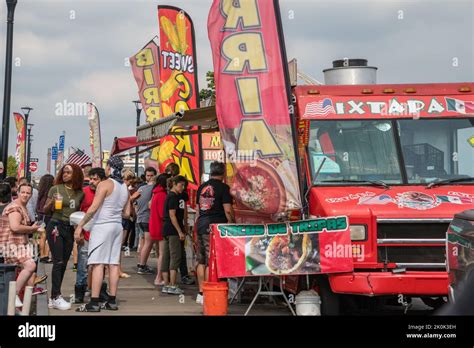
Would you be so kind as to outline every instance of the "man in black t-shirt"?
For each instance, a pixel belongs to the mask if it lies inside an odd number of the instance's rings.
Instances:
[[[177,271],[179,268],[181,260],[181,243],[185,238],[185,208],[186,204],[182,195],[187,180],[182,176],[177,176],[170,179],[172,186],[165,200],[163,218],[163,228],[162,232],[164,241],[163,254],[161,268],[164,285],[161,292],[171,294],[180,295],[184,292],[176,285]]]
[[[185,241],[181,241],[181,262],[179,267],[181,279],[181,283],[186,285],[190,285],[194,284],[194,280],[189,276],[187,264],[187,259],[185,247]],[[171,177],[178,176],[180,172],[180,168],[177,164],[173,162],[168,164],[165,169],[165,173],[171,175]],[[183,192],[180,196],[180,199],[183,199],[186,203],[189,202],[189,196],[188,192],[187,183]],[[184,219],[186,223],[188,220],[188,215],[187,204],[185,204]]]
[[[210,166],[210,179],[199,187],[197,194],[198,215],[196,223],[198,238],[198,244],[199,248],[198,255],[198,262],[197,273],[199,285],[199,293],[195,302],[203,304],[202,290],[203,282],[207,281],[208,275],[209,241],[209,228],[210,224],[223,223],[235,223],[234,212],[232,206],[233,199],[230,193],[230,189],[227,184],[223,183],[225,171],[225,163],[214,161]]]

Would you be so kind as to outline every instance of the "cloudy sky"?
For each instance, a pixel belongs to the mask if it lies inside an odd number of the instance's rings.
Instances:
[[[212,69],[212,60],[206,25],[211,0],[170,0],[164,1],[138,0],[18,0],[15,16],[12,94],[11,112],[19,111],[22,106],[34,107],[29,122],[34,123],[33,134],[32,156],[40,159],[40,173],[45,172],[47,148],[54,145],[62,131],[66,131],[66,146],[73,146],[89,150],[87,117],[56,116],[57,103],[76,103],[93,101],[100,111],[103,145],[103,149],[110,150],[114,136],[134,135],[135,108],[131,101],[137,98],[137,88],[127,59],[158,33],[157,4],[179,6],[189,13],[195,25],[200,87],[205,87],[205,72]],[[300,69],[320,81],[324,81],[322,69],[330,67],[332,60],[345,57],[368,59],[370,65],[378,67],[378,83],[474,82],[474,2],[470,0],[422,0],[400,1],[378,0],[280,0],[288,58],[297,58]],[[5,1],[0,1],[0,75],[2,79],[0,90],[3,99],[3,76],[5,59],[6,11]],[[13,120],[11,123],[9,153],[14,154],[16,132]]]

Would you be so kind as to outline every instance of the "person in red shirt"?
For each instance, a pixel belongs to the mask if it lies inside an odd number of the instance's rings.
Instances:
[[[157,275],[154,282],[155,285],[160,286],[164,284],[162,277],[161,266],[162,261],[164,244],[162,232],[163,224],[164,206],[167,194],[167,180],[172,176],[168,174],[160,174],[155,180],[155,185],[152,192],[153,192],[150,208],[150,217],[149,221],[150,237],[153,243],[156,243],[156,250],[158,251],[157,264]]]
[[[76,279],[75,290],[75,303],[83,303],[85,293],[91,284],[90,273],[89,275],[87,267],[88,251],[88,244],[90,236],[90,232],[83,229],[82,239],[83,237],[82,244],[78,244],[78,262]],[[86,212],[92,204],[97,186],[101,181],[106,179],[105,170],[102,168],[92,168],[89,172],[89,185],[83,188],[84,196],[80,209],[82,212]]]

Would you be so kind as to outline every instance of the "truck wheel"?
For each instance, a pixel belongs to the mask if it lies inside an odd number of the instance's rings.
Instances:
[[[327,277],[320,277],[318,280],[319,289],[319,293],[321,301],[321,315],[340,315],[340,295],[333,292],[332,291]]]
[[[421,298],[424,304],[428,306],[434,308],[432,309],[437,309],[447,303],[447,299],[446,301],[445,298],[441,297],[423,297]]]

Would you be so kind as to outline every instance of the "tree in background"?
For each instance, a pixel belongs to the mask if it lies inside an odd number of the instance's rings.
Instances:
[[[8,155],[7,166],[7,171],[6,176],[11,176],[16,177],[17,175],[18,167],[15,157],[10,155],[9,157]]]
[[[207,88],[203,89],[201,89],[200,94],[200,98],[201,102],[205,101],[205,105],[214,105],[215,103],[216,98],[215,93],[215,89],[214,72],[209,70],[206,74]]]

